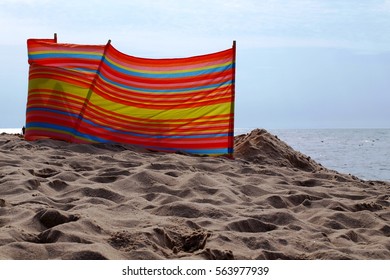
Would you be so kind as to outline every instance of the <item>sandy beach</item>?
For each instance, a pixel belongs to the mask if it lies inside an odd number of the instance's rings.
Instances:
[[[231,259],[390,259],[390,182],[364,181],[354,176],[329,170],[295,150],[263,129],[235,137],[235,158],[205,157],[174,153],[164,153],[142,150],[131,146],[118,144],[75,144],[47,139],[30,142],[25,141],[21,135],[0,134],[0,259]]]

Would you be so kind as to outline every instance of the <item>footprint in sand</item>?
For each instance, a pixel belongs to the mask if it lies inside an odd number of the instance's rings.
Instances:
[[[273,224],[267,223],[265,223],[259,220],[251,218],[247,219],[245,219],[229,223],[226,228],[229,230],[240,232],[249,232],[253,233],[260,232],[266,232],[274,230],[278,227]]]
[[[55,226],[66,223],[76,221],[79,219],[79,216],[70,214],[66,214],[54,209],[43,209],[39,211],[38,211],[35,217],[44,227],[49,228],[55,227]]]
[[[43,178],[48,178],[56,175],[60,172],[59,171],[49,168],[44,168],[37,171],[34,171],[33,170],[32,175]]]

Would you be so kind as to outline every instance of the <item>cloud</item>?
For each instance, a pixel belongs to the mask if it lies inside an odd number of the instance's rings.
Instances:
[[[390,0],[384,1],[376,5],[364,2],[351,6],[348,1],[324,1],[302,0],[298,1],[252,0],[190,0],[186,1],[170,0],[133,0],[91,1],[3,0],[0,6],[0,25],[11,27],[0,29],[0,44],[16,45],[30,37],[51,37],[54,32],[58,32],[60,41],[66,42],[102,44],[109,38],[127,46],[131,46],[142,52],[161,51],[169,55],[167,50],[171,49],[173,53],[208,49],[211,44],[219,48],[228,44],[235,38],[241,47],[249,48],[286,47],[324,47],[341,48],[364,52],[390,51],[390,39],[387,35],[390,31],[390,17],[384,16],[383,11],[390,10]],[[205,49],[198,46],[204,43]]]

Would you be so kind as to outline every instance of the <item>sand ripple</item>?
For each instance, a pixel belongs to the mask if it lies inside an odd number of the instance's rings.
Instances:
[[[237,136],[235,144],[235,159],[202,157],[144,151],[128,145],[80,145],[50,140],[26,142],[18,135],[0,135],[0,259],[390,259],[390,183],[374,181],[363,181],[356,177],[329,170],[289,146],[264,130],[255,130],[248,134]]]

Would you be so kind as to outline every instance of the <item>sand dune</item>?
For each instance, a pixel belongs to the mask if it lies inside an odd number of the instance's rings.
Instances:
[[[131,146],[116,144],[102,144],[82,145],[50,140],[27,142],[19,135],[0,135],[0,259],[390,259],[390,183],[374,181],[363,181],[351,175],[341,174],[327,169],[292,148],[264,130],[254,130],[250,134],[237,136],[235,143],[235,159],[205,157],[144,151]]]

